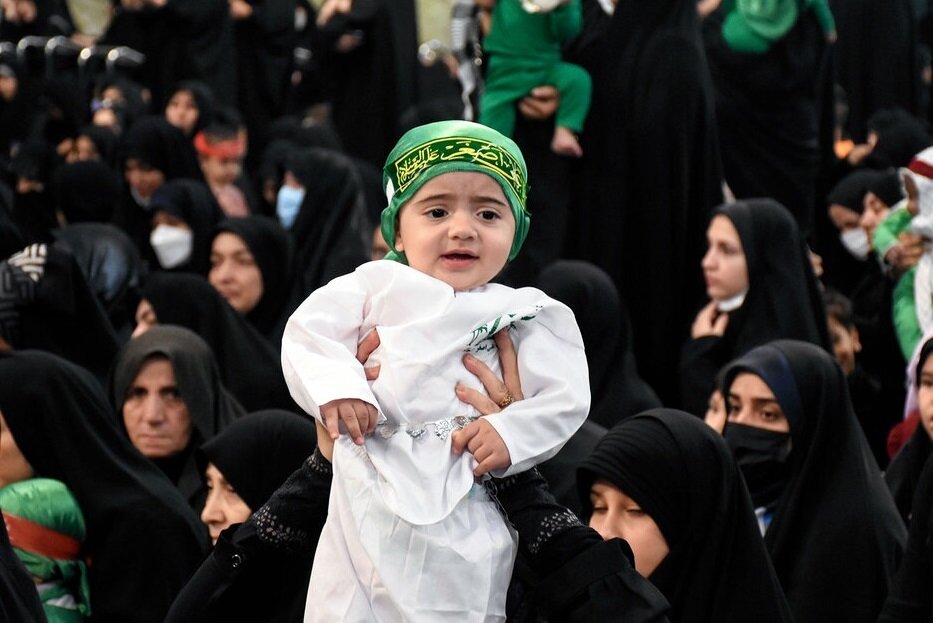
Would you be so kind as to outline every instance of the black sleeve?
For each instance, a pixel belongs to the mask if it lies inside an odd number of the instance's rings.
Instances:
[[[202,623],[238,620],[261,621],[284,621],[301,620],[313,558],[319,535],[326,519],[332,475],[331,466],[317,451],[297,470],[247,522],[231,526],[222,533],[214,549],[175,600],[165,623]]]
[[[519,535],[519,555],[527,561],[540,580],[531,592],[535,605],[548,620],[587,623],[622,621],[626,623],[666,623],[667,602],[658,590],[634,570],[630,549],[624,541],[617,539],[605,541],[593,530],[585,526],[567,509],[556,502],[548,490],[546,480],[534,469],[504,479],[487,481],[487,489],[500,506]]]
[[[933,597],[930,590],[933,580],[931,576],[931,560],[933,553],[931,546],[931,506],[933,506],[933,461],[928,460],[915,493],[905,554],[877,623],[928,623],[933,620]]]

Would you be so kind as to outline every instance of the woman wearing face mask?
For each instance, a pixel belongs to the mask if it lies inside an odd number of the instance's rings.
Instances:
[[[180,179],[166,182],[153,194],[150,206],[153,216],[149,241],[160,268],[180,272],[191,272],[203,274],[207,272],[211,236],[215,226],[224,216],[209,187],[198,180]]]
[[[151,203],[155,192],[167,181],[181,178],[203,180],[194,148],[181,132],[161,117],[146,117],[136,122],[122,137],[120,149],[120,165],[125,179],[125,189],[115,209],[113,222],[130,235],[143,257],[154,258],[149,239],[152,228],[153,213]]]
[[[294,309],[314,290],[337,276],[351,271],[361,264],[369,260],[372,228],[368,220],[360,176],[351,160],[336,151],[320,148],[293,149],[286,161],[284,182],[278,193],[276,211],[279,221],[290,233],[295,246],[295,274],[286,309]]]
[[[611,429],[577,470],[580,497],[590,525],[605,539],[622,538],[633,548],[636,570],[660,589],[671,605],[670,620],[681,622],[791,621],[788,606],[759,535],[751,503],[735,463],[723,439],[707,425],[686,413],[658,408],[635,416]]]
[[[766,546],[791,607],[795,621],[801,623],[835,621],[874,623],[880,610],[903,549],[905,531],[853,411],[842,370],[828,353],[816,346],[798,341],[780,340],[755,348],[728,366],[723,383],[729,411],[724,435],[744,476],[756,510]]]
[[[716,372],[729,361],[756,346],[778,338],[801,339],[831,349],[821,294],[808,257],[808,251],[792,216],[783,206],[770,199],[752,199],[724,205],[716,209],[707,230],[708,248],[702,262],[709,302],[697,315],[691,331],[691,339],[684,345],[681,356],[681,397],[685,410],[699,416],[704,414],[713,391]]]

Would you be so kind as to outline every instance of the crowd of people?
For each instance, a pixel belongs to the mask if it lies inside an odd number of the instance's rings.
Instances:
[[[933,572],[933,99],[933,12],[907,0],[762,3],[702,0],[3,0],[0,4],[0,598],[0,620],[64,622],[342,621],[929,622]],[[419,28],[442,5],[451,45],[431,48],[438,62],[418,61]]]

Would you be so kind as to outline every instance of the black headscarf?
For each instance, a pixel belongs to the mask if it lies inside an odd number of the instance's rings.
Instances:
[[[139,120],[123,135],[120,150],[120,161],[122,165],[128,159],[136,159],[162,172],[167,180],[179,178],[203,179],[194,148],[181,131],[170,124],[162,116],[147,116]]]
[[[182,264],[171,269],[174,272],[190,272],[204,274],[208,271],[210,248],[214,227],[225,217],[209,187],[202,182],[190,179],[178,179],[166,182],[154,192],[149,209],[154,216],[157,211],[163,211],[185,222],[191,228],[193,236],[191,257]]]
[[[293,151],[285,166],[305,188],[305,197],[290,232],[295,244],[295,280],[285,313],[289,314],[313,291],[335,277],[352,271],[361,264],[369,260],[372,229],[369,224],[358,172],[347,157],[335,152],[319,148],[310,148]]]
[[[170,478],[193,507],[198,508],[203,501],[204,490],[194,457],[194,449],[215,435],[244,414],[243,409],[222,385],[219,369],[210,348],[200,337],[183,327],[160,325],[129,341],[122,349],[114,361],[110,387],[110,394],[119,427],[125,431],[122,410],[128,390],[145,362],[154,356],[164,356],[171,362],[179,392],[189,411],[193,432],[188,447],[177,456],[153,460]]]
[[[578,229],[576,245],[581,258],[590,260],[610,274],[629,310],[634,331],[633,349],[643,376],[665,402],[673,401],[677,387],[669,372],[676,365],[677,346],[687,337],[691,321],[690,312],[703,296],[700,263],[704,248],[703,229],[712,209],[722,201],[720,155],[713,88],[700,36],[695,3],[688,0],[620,0],[605,34],[598,65],[593,68],[593,104],[583,136],[585,179],[579,205],[588,208],[573,210],[570,223]]]
[[[38,475],[63,481],[74,494],[87,523],[87,546],[93,562],[88,568],[94,620],[160,623],[175,597],[208,549],[206,529],[164,475],[136,451],[113,423],[113,413],[101,388],[86,371],[52,355],[35,351],[0,354],[0,409],[20,450]]]
[[[81,128],[75,138],[86,137],[94,144],[101,162],[112,168],[116,167],[116,163],[118,149],[119,139],[118,135],[111,129],[107,127],[89,125]]]
[[[907,534],[854,413],[843,372],[830,354],[813,344],[790,340],[779,340],[754,349],[730,365],[725,376],[723,393],[727,395],[736,375],[747,371],[760,377],[774,393],[789,421],[792,446],[788,460],[789,475],[764,540],[795,617],[799,623],[835,620],[873,623],[878,615],[902,553]]]
[[[214,117],[214,112],[217,106],[214,95],[209,86],[201,81],[195,80],[185,80],[176,85],[171,91],[165,101],[166,106],[173,96],[180,92],[186,92],[190,93],[198,110],[198,118],[188,138],[192,138],[201,130],[209,126]]]
[[[88,160],[63,165],[56,170],[53,179],[53,191],[57,208],[63,215],[68,223],[91,222],[107,223],[111,221],[120,192],[120,179],[112,169],[102,161]]]
[[[850,173],[837,183],[826,196],[826,205],[837,204],[860,214],[864,211],[863,200],[865,195],[868,191],[868,187],[880,176],[885,174],[869,169],[859,169]]]
[[[42,190],[31,190],[25,193],[15,190],[13,201],[13,217],[28,242],[49,242],[51,238],[51,230],[58,226],[51,189],[50,181],[54,163],[54,150],[45,142],[38,139],[30,139],[19,146],[10,163],[10,171],[13,177],[12,182],[16,183],[18,177],[43,184]]]
[[[39,349],[54,353],[86,368],[102,381],[106,378],[110,364],[119,347],[118,339],[106,313],[72,254],[64,249],[49,245],[29,245],[15,255],[0,262],[0,281],[5,285],[0,291],[0,315],[10,315],[0,325],[0,334],[16,349]]]
[[[252,510],[258,510],[285,481],[312,453],[316,445],[316,428],[312,420],[287,411],[277,410],[266,410],[251,413],[237,421],[205,444],[201,446],[199,456],[202,474],[208,462],[216,466],[230,485]]]
[[[933,138],[924,124],[903,109],[895,108],[881,110],[874,114],[869,121],[869,127],[877,136],[877,142],[871,153],[866,159],[866,164],[875,168],[898,167],[906,167],[915,155],[933,143]]]
[[[271,344],[243,317],[232,308],[203,276],[187,274],[156,273],[149,276],[144,285],[142,295],[152,305],[159,323],[183,326],[197,334],[208,344],[218,363],[226,386],[248,410],[275,408],[295,409],[283,377],[278,349]]]
[[[134,323],[142,266],[138,252],[127,235],[114,225],[103,223],[80,223],[61,227],[54,232],[57,246],[67,249],[75,258],[90,287],[106,312],[113,328],[123,341],[128,338]]]
[[[694,417],[679,411],[656,409],[627,419],[609,431],[578,470],[579,492],[585,515],[591,515],[590,488],[597,479],[605,479],[634,500],[653,519],[664,536],[670,551],[649,579],[671,603],[671,620],[682,623],[701,622],[791,621],[790,612],[762,542],[751,502],[739,471],[724,440],[708,426]]]
[[[820,288],[812,269],[805,242],[793,218],[785,208],[771,199],[750,199],[720,206],[713,215],[724,215],[733,223],[739,235],[746,258],[749,286],[743,305],[731,314],[724,337],[731,350],[730,360],[757,346],[775,339],[797,339],[819,345],[831,352],[831,347]]]
[[[263,291],[260,301],[246,316],[253,325],[276,346],[281,340],[281,335],[276,335],[275,329],[279,325],[291,282],[293,255],[292,241],[287,232],[274,219],[258,216],[251,216],[242,218],[229,218],[219,223],[215,229],[214,238],[221,232],[229,232],[240,237],[255,259],[262,277]]]
[[[689,340],[684,347],[680,367],[680,377],[683,405],[687,411],[699,415],[705,412],[708,399],[714,388],[714,377],[722,366],[751,349],[775,339],[801,339],[821,346],[832,352],[821,292],[809,260],[807,248],[794,219],[784,207],[770,199],[750,199],[720,206],[712,216],[725,215],[737,229],[746,261],[749,287],[742,306],[729,313],[728,323],[722,338],[707,337]]]
[[[593,402],[587,419],[606,427],[611,427],[621,420],[651,408],[661,407],[661,403],[652,389],[639,376],[632,348],[632,333],[626,309],[612,281],[604,271],[587,262],[560,260],[543,270],[538,278],[537,285],[548,294],[570,307],[580,328],[586,351]]]

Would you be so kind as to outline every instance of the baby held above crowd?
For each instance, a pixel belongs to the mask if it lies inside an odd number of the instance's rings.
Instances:
[[[415,128],[404,135],[387,159],[382,178],[389,203],[382,216],[382,233],[391,250],[386,259],[368,263],[315,291],[290,318],[283,338],[282,363],[292,397],[336,438],[329,516],[316,553],[305,620],[431,620],[482,621],[505,620],[505,598],[516,550],[515,536],[481,484],[488,474],[503,477],[523,471],[555,454],[584,421],[590,402],[587,367],[580,333],[570,309],[534,288],[514,289],[490,282],[519,251],[531,222],[525,207],[527,172],[522,154],[512,140],[485,126],[463,121],[445,121]],[[459,397],[482,387],[463,368],[464,357],[474,357],[495,371],[519,376],[524,397],[512,396],[506,389],[490,397],[502,411],[482,417]],[[379,344],[366,365],[380,364],[378,379],[370,381],[356,355],[359,340],[378,327]],[[518,350],[518,370],[500,371],[495,335],[505,331]]]

